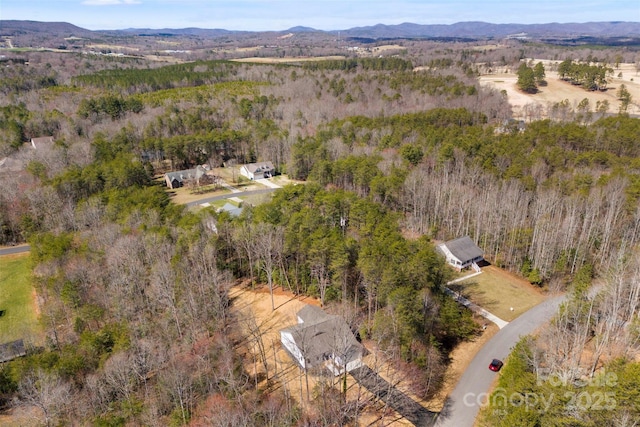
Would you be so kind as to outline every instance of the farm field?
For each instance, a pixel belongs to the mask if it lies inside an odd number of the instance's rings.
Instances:
[[[284,57],[280,58],[270,57],[251,57],[235,59],[232,59],[232,61],[239,62],[262,63],[266,64],[270,64],[300,62],[309,62],[331,60],[340,60],[347,59],[343,56],[328,56],[324,57]]]
[[[633,64],[620,64],[619,68],[615,68],[613,75],[609,79],[610,83],[606,91],[598,92],[586,91],[578,86],[559,80],[557,72],[553,71],[558,62],[542,61],[545,66],[547,86],[541,86],[537,94],[527,94],[519,91],[516,85],[517,81],[516,71],[499,70],[491,74],[485,74],[480,77],[480,83],[485,86],[494,88],[500,91],[506,91],[508,100],[512,107],[515,118],[526,120],[532,119],[545,118],[545,112],[554,104],[567,100],[573,109],[585,98],[589,99],[590,110],[594,111],[597,101],[608,101],[610,105],[609,113],[617,113],[620,104],[617,98],[616,94],[620,85],[624,83],[632,98],[632,103],[629,107],[628,114],[633,115],[640,115],[640,75]],[[531,111],[537,110],[543,112],[541,117],[531,117]],[[533,63],[540,62],[534,58]],[[617,76],[622,73],[621,79]]]
[[[0,318],[0,343],[10,342],[21,338],[37,345],[42,340],[41,331],[38,321],[38,312],[35,291],[29,280],[29,254],[0,256],[0,310],[3,314]]]

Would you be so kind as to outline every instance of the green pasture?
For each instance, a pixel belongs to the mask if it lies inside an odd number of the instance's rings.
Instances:
[[[30,281],[29,256],[25,255],[0,256],[0,314],[0,343],[5,343],[22,338],[30,342],[38,341],[41,330],[38,321],[36,310],[36,303],[34,299],[34,289]]]

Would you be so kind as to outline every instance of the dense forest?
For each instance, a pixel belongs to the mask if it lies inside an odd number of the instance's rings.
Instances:
[[[640,231],[640,119],[623,113],[555,106],[542,118],[527,122],[524,130],[510,125],[511,109],[503,94],[478,84],[479,70],[497,64],[517,70],[522,58],[565,59],[558,71],[569,83],[599,89],[606,83],[606,57],[634,63],[638,52],[616,49],[597,51],[518,43],[491,52],[439,42],[412,43],[399,55],[290,64],[239,63],[212,57],[173,65],[148,64],[141,58],[88,57],[74,53],[13,53],[0,68],[0,155],[18,168],[2,173],[5,184],[0,195],[0,244],[30,243],[32,276],[39,296],[46,343],[30,347],[28,356],[0,365],[0,410],[25,404],[37,408],[42,425],[219,425],[354,425],[363,404],[322,389],[305,409],[282,387],[255,388],[258,381],[241,363],[257,340],[234,311],[230,290],[241,281],[318,298],[327,310],[342,315],[361,338],[373,341],[408,378],[414,395],[427,399],[440,392],[452,350],[481,332],[482,323],[443,291],[452,274],[435,250],[434,242],[469,234],[491,263],[520,275],[545,291],[567,291],[571,296],[545,332],[520,342],[501,374],[498,393],[551,393],[569,400],[577,379],[615,373],[615,411],[556,400],[551,408],[491,405],[483,415],[485,425],[632,425],[639,417],[640,286],[637,260]],[[271,160],[279,172],[305,184],[281,188],[264,204],[246,207],[240,217],[175,204],[156,178],[167,170]],[[51,134],[56,143],[36,150],[24,149],[25,140]],[[544,368],[558,376],[540,381]]]

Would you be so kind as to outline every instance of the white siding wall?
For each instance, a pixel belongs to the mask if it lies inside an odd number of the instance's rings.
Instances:
[[[332,358],[326,362],[326,367],[336,376],[343,374],[345,367],[343,362],[340,357]],[[349,372],[353,370],[362,366],[362,360],[359,358],[351,361],[347,363],[346,367],[346,371]]]
[[[304,369],[305,367],[305,361],[302,353],[295,343],[293,336],[289,332],[285,332],[281,331],[281,342],[285,347],[296,359],[300,365]]]
[[[247,166],[242,166],[240,169],[240,174],[250,179],[254,179],[254,177],[252,173],[245,167]]]
[[[446,246],[445,244],[441,244],[440,243],[439,248],[444,254],[447,262],[452,265],[458,268],[462,268],[461,267],[462,262],[452,254]]]

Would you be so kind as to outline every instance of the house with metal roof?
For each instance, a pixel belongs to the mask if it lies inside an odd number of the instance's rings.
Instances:
[[[483,260],[483,250],[475,244],[475,243],[469,236],[465,236],[439,244],[436,249],[445,256],[447,263],[459,270],[469,267],[477,268],[477,263]]]

